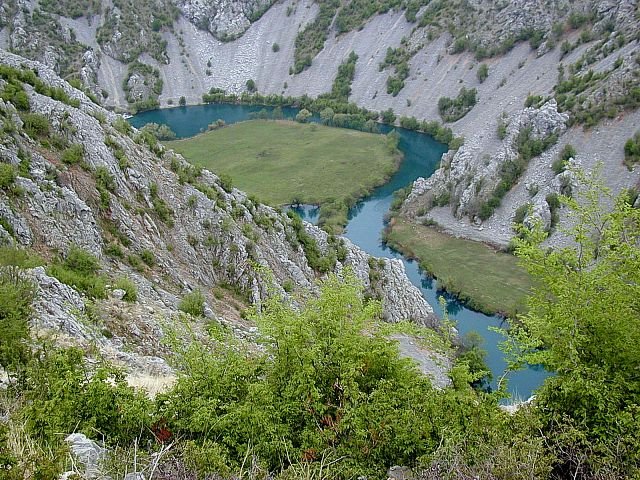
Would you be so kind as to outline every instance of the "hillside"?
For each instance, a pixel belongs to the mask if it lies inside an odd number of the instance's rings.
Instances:
[[[139,2],[141,12],[133,11],[130,3],[120,1],[112,8],[93,1],[91,9],[72,9],[79,2],[68,1],[55,9],[50,2],[14,0],[5,3],[0,14],[0,45],[49,65],[60,74],[75,77],[108,106],[128,109],[177,104],[182,96],[187,103],[198,103],[212,87],[240,94],[252,79],[260,93],[315,96],[330,91],[340,63],[353,51],[358,57],[349,100],[376,112],[392,108],[396,114],[424,120],[443,121],[437,106],[442,97],[455,98],[462,87],[477,89],[476,105],[450,124],[455,134],[466,137],[465,147],[452,160],[456,176],[440,171],[427,187],[441,197],[448,189],[449,205],[432,210],[431,217],[449,232],[505,246],[513,234],[510,225],[518,208],[530,202],[546,223],[551,211],[544,199],[562,182],[548,167],[566,143],[575,146],[577,163],[587,171],[603,161],[607,184],[617,191],[637,186],[640,176],[637,168],[629,172],[623,165],[625,143],[640,126],[638,79],[638,2],[631,0],[620,2],[544,2],[535,0],[507,2],[408,2],[378,1],[364,8],[355,0],[338,7],[334,1],[317,4],[311,1],[257,2]],[[489,201],[501,178],[499,172],[513,147],[498,137],[498,127],[522,116],[529,95],[556,99],[558,109],[568,115],[554,145],[530,159],[501,202],[480,215],[481,206]],[[405,212],[410,216],[432,206],[431,196],[421,197],[424,186],[419,186]],[[538,185],[538,195],[531,199],[526,186]],[[136,20],[145,10],[166,12]],[[38,38],[38,42],[26,42],[25,35]]]
[[[2,191],[2,236],[6,242],[36,251],[49,265],[76,245],[97,258],[108,283],[125,276],[137,286],[138,302],[134,305],[106,303],[105,317],[92,326],[82,324],[86,314],[82,296],[37,268],[31,274],[40,286],[37,328],[59,330],[84,344],[96,342],[107,356],[137,362],[140,355],[164,369],[157,340],[161,319],[177,314],[179,301],[189,292],[201,290],[205,297],[204,311],[208,320],[220,321],[247,335],[252,329],[239,317],[245,308],[266,298],[269,290],[264,277],[264,267],[270,271],[278,293],[287,296],[314,289],[314,280],[325,273],[350,268],[384,304],[385,317],[392,322],[408,319],[434,327],[437,322],[430,307],[405,276],[401,262],[384,260],[372,267],[368,256],[347,240],[331,237],[316,227],[295,222],[280,212],[255,202],[206,170],[196,169],[175,154],[169,153],[152,137],[140,135],[122,119],[94,104],[82,93],[60,80],[47,67],[0,51],[3,132],[2,155],[5,168],[11,170],[10,182]],[[101,334],[101,322],[126,331]],[[26,93],[27,103],[17,101],[12,85]],[[369,282],[371,268],[379,269],[377,287]],[[133,321],[124,324],[116,319],[124,314]]]
[[[635,75],[628,58],[605,65],[607,73],[569,82],[590,95],[622,95],[591,128],[580,117],[589,98],[568,100],[541,88],[539,97],[524,95],[526,81],[542,65],[552,65],[557,51],[531,53],[525,41],[542,47],[545,33],[530,33],[505,51],[486,44],[473,25],[453,23],[443,32],[442,18],[472,3],[370,2],[319,3],[215,2],[199,17],[203,2],[114,2],[107,7],[96,1],[32,2],[14,0],[2,4],[2,39],[48,61],[50,66],[0,49],[0,475],[11,480],[92,478],[167,480],[177,478],[326,479],[605,478],[635,478],[640,473],[638,348],[640,329],[638,310],[640,214],[634,195],[604,198],[612,212],[601,211],[597,191],[578,186],[575,162],[589,169],[607,151],[613,152],[638,127],[634,85],[624,76],[621,89],[600,90],[619,73]],[[571,205],[577,221],[573,248],[550,250],[543,242],[546,233],[533,227],[514,246],[534,284],[528,313],[509,325],[507,353],[511,368],[539,364],[552,373],[529,401],[505,407],[504,377],[497,392],[486,390],[487,370],[479,339],[472,335],[461,342],[446,313],[441,320],[407,277],[401,260],[373,258],[353,244],[262,203],[234,187],[228,178],[195,166],[99,103],[103,100],[124,106],[125,92],[134,108],[151,106],[169,84],[162,77],[172,71],[170,37],[190,32],[239,54],[258,29],[274,26],[277,14],[310,22],[279,47],[263,42],[264,54],[291,52],[285,61],[301,93],[315,87],[309,79],[329,49],[360,38],[362,49],[385,48],[365,39],[373,27],[391,36],[416,23],[447,51],[439,61],[493,61],[487,77],[469,68],[450,68],[442,86],[452,98],[426,104],[427,94],[408,99],[412,78],[396,94],[372,96],[380,109],[404,98],[397,112],[431,108],[467,140],[444,156],[439,170],[430,179],[417,181],[397,208],[407,218],[505,244],[511,215],[525,186],[532,206],[516,211],[520,222],[534,227],[536,216],[556,227],[559,200],[547,192],[593,195]],[[603,178],[618,191],[637,182],[637,138],[623,147],[628,158],[608,156]],[[501,62],[522,62],[525,46],[529,55],[513,82],[513,101],[482,92]],[[551,26],[543,11],[500,2],[507,19],[525,12]],[[624,29],[636,3],[617,2],[610,9]],[[372,84],[359,77],[367,52],[359,51],[352,96]],[[474,2],[479,21],[496,14],[498,23],[510,24],[482,2]],[[572,30],[595,28],[603,18],[586,14]],[[298,35],[317,39],[308,51],[293,53]],[[414,130],[430,126],[405,115],[398,123]],[[248,87],[244,76],[228,70],[225,81],[239,81],[236,91]],[[494,107],[512,101],[493,129]],[[486,29],[503,44],[515,33]],[[636,38],[617,49],[635,56]],[[233,68],[253,68],[252,64],[236,58]],[[95,34],[96,51],[82,53]],[[426,44],[409,62],[430,50]],[[568,10],[558,17],[571,23]],[[588,175],[581,181],[598,188]]]

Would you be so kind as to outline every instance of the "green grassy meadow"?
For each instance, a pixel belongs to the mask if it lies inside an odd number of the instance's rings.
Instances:
[[[315,124],[305,124],[288,121],[252,120],[204,133],[192,138],[164,143],[193,163],[208,169],[219,175],[224,174],[231,176],[234,186],[256,196],[263,202],[276,206],[297,202],[320,205],[321,222],[331,231],[339,231],[346,224],[348,207],[385,181],[398,167],[401,155],[395,147],[390,146],[386,136],[339,128],[333,128]]]
[[[440,286],[457,295],[473,308],[488,313],[500,312],[508,316],[525,309],[525,299],[533,282],[525,270],[518,265],[517,258],[510,254],[498,251],[482,243],[454,237],[440,232],[434,228],[415,224],[402,218],[394,218],[386,237],[389,245],[418,260],[422,268],[437,278]]]

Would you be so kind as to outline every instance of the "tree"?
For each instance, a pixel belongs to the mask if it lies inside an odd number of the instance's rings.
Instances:
[[[185,106],[186,104],[186,100],[185,96],[181,96],[179,100],[179,105],[181,106]]]
[[[296,121],[302,123],[306,123],[308,120],[312,115],[310,111],[306,109],[301,109],[296,116]]]
[[[329,107],[327,107],[321,111],[320,116],[323,124],[328,125],[332,123],[335,113],[333,109]]]
[[[537,284],[529,300],[529,311],[511,324],[510,334],[515,343],[509,348],[516,363],[541,364],[554,373],[538,392],[537,402],[546,425],[545,435],[554,440],[560,459],[558,468],[568,476],[588,475],[604,466],[615,477],[631,477],[640,473],[640,443],[636,435],[640,428],[640,376],[637,369],[640,361],[640,210],[632,208],[626,193],[614,199],[605,187],[574,171],[588,187],[578,200],[562,197],[560,201],[570,208],[575,226],[571,231],[575,246],[549,251],[542,243],[547,235],[538,228],[522,231],[525,239],[517,240],[516,252]],[[601,211],[602,198],[614,204],[613,210],[607,214]]]
[[[393,110],[394,109],[388,108],[390,109],[381,112],[382,122],[388,124],[393,125],[396,119],[396,116]]]
[[[252,93],[256,91],[257,89],[257,87],[255,81],[252,79],[250,79],[246,81],[246,88],[248,92]]]

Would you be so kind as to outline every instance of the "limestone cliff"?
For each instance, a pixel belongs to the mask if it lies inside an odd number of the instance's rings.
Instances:
[[[137,285],[138,301],[124,303],[122,291],[110,286],[110,299],[96,300],[98,312],[77,289],[62,283],[41,266],[27,272],[38,288],[36,330],[52,333],[66,341],[97,347],[103,355],[141,371],[167,373],[161,337],[163,324],[178,318],[178,303],[186,294],[199,288],[206,296],[204,311],[209,320],[228,326],[240,335],[251,336],[255,328],[240,317],[243,309],[264,299],[270,290],[267,271],[272,274],[275,291],[294,302],[295,296],[315,292],[315,281],[328,270],[339,273],[350,267],[362,281],[370,295],[381,299],[386,320],[393,322],[408,319],[431,327],[439,324],[432,310],[406,276],[400,260],[373,260],[346,239],[334,238],[310,224],[297,225],[284,213],[256,202],[206,170],[196,170],[180,157],[133,129],[120,117],[93,103],[85,94],[62,81],[49,67],[0,50],[0,65],[14,67],[13,72],[23,72],[27,79],[21,84],[29,104],[8,96],[11,71],[3,71],[0,84],[5,100],[0,100],[0,159],[12,180],[0,190],[0,237],[6,242],[36,251],[49,262],[59,254],[64,257],[72,246],[78,246],[99,258],[102,271],[112,281],[125,276]],[[305,248],[313,243],[324,260],[323,267],[312,268]],[[370,284],[370,268],[378,269],[376,285]],[[45,90],[42,84],[59,90]]]

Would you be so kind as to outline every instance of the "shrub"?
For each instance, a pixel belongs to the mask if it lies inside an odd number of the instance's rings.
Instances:
[[[12,165],[4,163],[0,163],[0,189],[4,190],[8,190],[14,185],[17,175],[15,167]]]
[[[566,167],[566,164],[569,159],[574,158],[577,154],[576,150],[572,145],[566,144],[561,151],[559,155],[552,164],[552,169],[556,175],[557,175],[565,171]]]
[[[278,52],[280,49],[280,47],[278,43],[273,43],[272,46],[272,51],[274,52]]]
[[[256,91],[257,89],[257,87],[255,81],[252,79],[250,79],[246,81],[246,88],[248,92],[252,93]]]
[[[49,135],[50,129],[50,123],[47,117],[41,114],[35,113],[27,113],[22,116],[25,131],[29,136],[33,138],[38,137],[45,137]]]
[[[63,151],[63,152],[60,158],[62,162],[69,165],[73,165],[78,164],[83,162],[84,152],[84,146],[80,144],[74,144]]]
[[[8,256],[3,252],[3,265],[0,271],[0,339],[0,367],[10,373],[15,373],[23,368],[27,361],[30,350],[28,342],[29,336],[29,322],[32,310],[32,302],[35,297],[35,288],[33,284],[19,276],[16,266],[4,261]]]
[[[93,298],[106,298],[106,278],[98,274],[100,268],[100,264],[97,258],[88,252],[76,246],[72,246],[63,261],[57,261],[48,268],[47,273],[62,282]]]
[[[632,138],[628,139],[624,146],[624,150],[625,156],[624,163],[630,171],[632,169],[634,164],[640,162],[640,130]]]
[[[438,106],[439,112],[444,121],[449,122],[454,122],[465,116],[473,107],[477,102],[477,91],[475,88],[471,89],[467,89],[463,87],[456,98],[452,99],[448,97],[442,97],[439,99]]]
[[[204,316],[204,306],[205,300],[204,296],[200,290],[194,290],[184,296],[181,300],[178,305],[178,309],[182,311],[195,317],[200,317]]]
[[[156,263],[155,255],[150,250],[146,249],[145,249],[141,252],[140,257],[149,267],[153,267]]]
[[[489,70],[488,65],[487,65],[483,63],[478,68],[477,73],[477,77],[480,83],[482,83],[488,78]]]
[[[137,288],[134,282],[129,279],[125,277],[120,277],[114,284],[114,288],[124,290],[125,292],[123,299],[128,302],[137,302]]]

